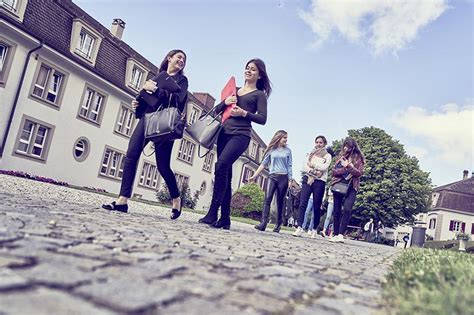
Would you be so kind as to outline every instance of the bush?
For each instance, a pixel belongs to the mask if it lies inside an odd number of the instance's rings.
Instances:
[[[182,187],[180,194],[181,199],[182,203],[182,206],[191,209],[195,209],[195,207],[199,198],[199,191],[196,191],[191,198],[191,194],[190,189],[187,183],[185,182]],[[168,188],[166,184],[163,184],[162,188],[157,192],[156,197],[160,203],[170,205],[172,199]]]
[[[384,295],[395,309],[397,314],[471,314],[474,307],[474,274],[471,269],[474,264],[474,256],[469,254],[450,251],[430,249],[413,249],[407,250],[395,261],[384,285]]]
[[[264,199],[265,197],[263,192],[259,186],[253,182],[242,187],[235,192],[232,198],[231,203],[231,214],[234,216],[242,216],[247,217],[251,213],[256,211],[261,212],[263,208]]]
[[[23,178],[34,180],[41,182],[48,183],[61,186],[68,186],[70,185],[66,182],[60,181],[53,179],[36,175],[32,175],[28,173],[20,171],[0,170],[0,174],[8,175]]]

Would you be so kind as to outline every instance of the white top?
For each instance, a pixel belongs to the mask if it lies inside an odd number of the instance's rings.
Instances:
[[[326,182],[328,177],[328,169],[331,162],[332,156],[328,153],[322,158],[317,156],[313,156],[310,162],[310,167],[308,166],[307,161],[306,159],[303,167],[303,171],[307,173],[313,173],[316,171],[320,171],[323,173],[321,177],[317,178],[318,179],[323,181]]]

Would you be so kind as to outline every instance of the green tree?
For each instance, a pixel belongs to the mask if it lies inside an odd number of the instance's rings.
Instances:
[[[194,209],[196,205],[199,198],[199,191],[195,191],[192,197],[191,192],[189,186],[186,181],[182,186],[180,193],[181,198],[183,207]],[[172,199],[170,195],[169,189],[164,182],[162,187],[156,194],[157,198],[161,203],[166,204],[171,204]]]
[[[426,212],[428,201],[432,187],[429,173],[421,170],[417,158],[407,155],[403,146],[383,130],[375,127],[368,127],[360,129],[348,131],[349,136],[356,140],[365,157],[366,161],[360,189],[358,193],[352,216],[352,224],[359,224],[368,221],[371,217],[382,222],[386,226],[391,227],[401,224],[414,221],[414,216],[419,213]],[[343,139],[332,142],[332,146],[335,152],[340,152]]]

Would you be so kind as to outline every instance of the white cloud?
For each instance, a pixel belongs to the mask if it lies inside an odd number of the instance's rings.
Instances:
[[[451,165],[463,166],[467,163],[472,165],[473,161],[474,139],[474,104],[470,104],[463,107],[451,103],[442,106],[440,111],[429,112],[422,108],[418,107],[410,107],[394,116],[394,121],[396,125],[405,130],[417,139],[422,139],[430,149],[430,153],[433,157]]]
[[[395,53],[404,48],[407,44],[415,39],[420,29],[438,18],[448,8],[447,0],[313,0],[310,12],[301,11],[300,16],[311,28],[316,35],[315,46],[319,46],[334,33],[338,33],[353,43],[368,43],[376,55],[386,52],[391,52]]]

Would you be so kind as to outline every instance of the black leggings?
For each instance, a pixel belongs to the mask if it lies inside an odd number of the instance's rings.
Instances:
[[[120,192],[120,196],[130,198],[136,174],[138,162],[142,151],[149,141],[145,141],[144,136],[144,119],[140,119],[130,139],[125,159],[124,158],[123,174]],[[175,176],[170,166],[171,154],[174,142],[175,141],[166,141],[161,143],[155,143],[155,156],[158,170],[160,174],[164,179],[170,193],[171,198],[178,198],[180,195]]]
[[[288,187],[288,174],[270,174],[265,199],[263,213],[263,223],[267,223],[269,218],[270,207],[275,191],[277,192],[277,210],[278,208],[277,217],[277,226],[282,224],[283,211],[284,199],[286,195]]]
[[[218,208],[221,207],[221,220],[226,224],[230,224],[230,206],[232,194],[231,179],[232,181],[232,165],[242,154],[247,148],[250,141],[250,137],[243,135],[232,135],[221,132],[218,137],[217,144],[217,161],[215,165],[215,177],[213,190],[213,194],[210,207],[207,216],[213,218],[217,218]]]
[[[347,226],[350,220],[351,216],[351,212],[356,199],[357,192],[351,185],[348,192],[346,196],[339,194],[334,194],[334,235],[343,234],[346,232]],[[343,201],[344,202],[342,212],[341,210]],[[342,221],[341,218],[341,213],[342,215]]]
[[[300,198],[298,220],[298,225],[300,228],[303,224],[304,218],[305,213],[311,193],[313,194],[313,214],[312,219],[314,223],[313,226],[315,230],[316,230],[320,222],[321,212],[321,206],[324,194],[325,186],[325,181],[320,180],[316,179],[311,185],[304,183],[301,190],[300,194]]]

